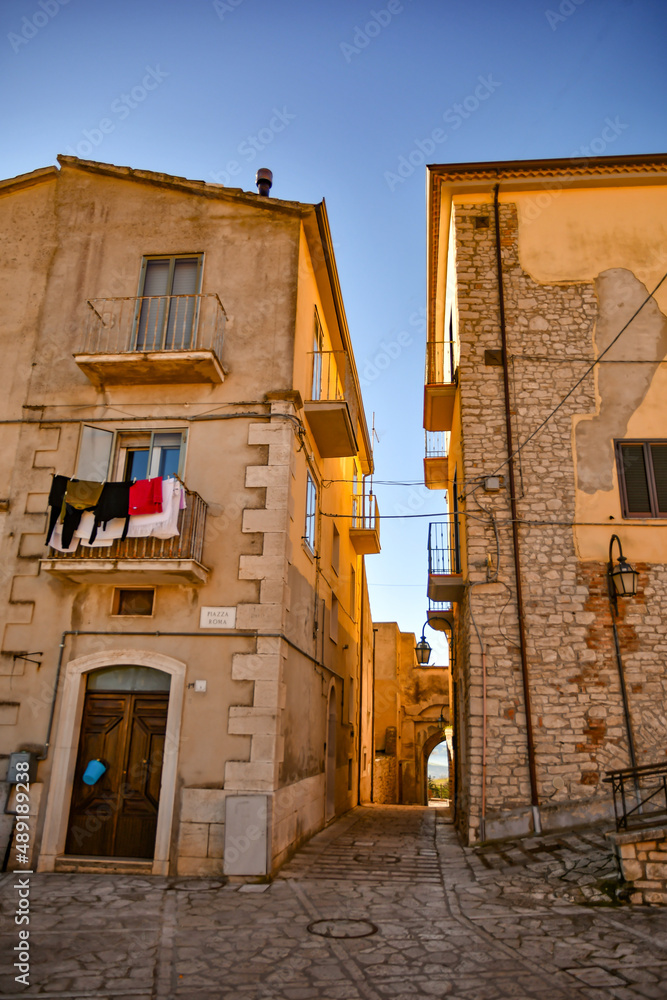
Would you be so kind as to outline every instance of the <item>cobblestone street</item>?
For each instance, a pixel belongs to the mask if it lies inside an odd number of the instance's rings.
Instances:
[[[3,876],[3,961],[0,989],[4,997],[214,1000],[401,1000],[446,997],[456,1000],[610,1000],[667,998],[667,911],[613,904],[604,887],[616,874],[602,830],[555,835],[475,849],[462,848],[443,811],[418,807],[359,807],[309,842],[270,885],[224,885],[223,881],[108,875],[35,875],[31,880],[30,945],[30,986],[15,984],[11,953],[16,942],[14,876]]]

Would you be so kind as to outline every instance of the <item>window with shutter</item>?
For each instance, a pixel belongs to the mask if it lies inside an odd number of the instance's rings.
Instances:
[[[667,517],[667,441],[622,441],[616,442],[617,462],[623,512],[625,518],[656,518]]]
[[[186,350],[195,345],[197,298],[200,288],[202,257],[197,255],[156,258],[146,258],[143,263],[138,312],[136,324],[136,349],[144,351],[177,350]]]

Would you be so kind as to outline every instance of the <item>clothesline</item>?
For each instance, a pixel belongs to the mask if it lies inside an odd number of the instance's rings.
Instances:
[[[180,511],[186,508],[186,493],[184,485],[178,476],[158,477],[130,482],[102,482],[76,479],[54,474],[49,497],[50,512],[46,543],[58,551],[74,552],[80,544],[86,547],[110,546],[114,540],[129,537],[154,537],[165,539],[178,536],[178,519]]]

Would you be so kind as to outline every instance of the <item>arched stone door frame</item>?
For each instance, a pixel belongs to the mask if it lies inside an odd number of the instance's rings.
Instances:
[[[70,660],[65,668],[58,725],[55,732],[52,767],[38,867],[38,871],[54,871],[57,857],[64,853],[86,688],[87,674],[100,668],[127,665],[145,666],[169,674],[171,678],[165,740],[165,746],[152,873],[166,875],[169,869],[169,850],[174,809],[182,713],[185,688],[186,664],[166,655],[146,650],[120,649],[93,653]]]

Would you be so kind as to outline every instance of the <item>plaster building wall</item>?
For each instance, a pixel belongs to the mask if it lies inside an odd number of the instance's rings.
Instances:
[[[664,439],[665,317],[667,306],[665,284],[650,298],[666,267],[655,247],[664,246],[667,191],[663,166],[628,167],[593,167],[582,181],[545,162],[500,177],[499,213],[512,430],[515,451],[548,416],[549,420],[515,457],[516,496],[528,679],[532,710],[539,818],[545,829],[590,821],[612,811],[610,789],[602,780],[607,770],[630,765],[605,575],[610,538],[619,535],[625,555],[640,573],[637,598],[619,602],[619,630],[638,765],[664,760],[667,735],[667,688],[663,671],[664,621],[667,605],[664,520],[623,516],[614,441]],[[447,266],[448,289],[431,312],[445,324],[452,309],[459,361],[448,475],[458,474],[463,577],[468,585],[457,609],[458,819],[469,841],[531,830],[533,824],[509,492],[505,414],[493,196],[493,178],[486,176],[473,193],[450,183],[453,235]],[[587,369],[641,306],[641,312],[599,365]],[[442,255],[450,221],[444,208],[439,238]],[[485,477],[500,475],[500,490],[485,491]],[[486,654],[485,671],[477,628]]]
[[[381,622],[374,625],[376,632],[375,667],[375,736],[376,746],[374,790],[373,801],[386,803],[425,804],[427,800],[427,760],[432,750],[446,739],[438,722],[441,713],[446,725],[450,726],[450,672],[446,667],[418,665],[415,654],[415,634],[401,632],[395,622]]]
[[[353,448],[345,457],[323,457],[303,405],[311,396],[314,309],[319,309],[326,345],[350,359],[351,348],[331,250],[325,207],[283,202],[215,185],[62,157],[59,166],[0,185],[3,254],[13,265],[11,308],[3,314],[3,483],[2,593],[0,755],[30,749],[40,757],[35,785],[34,863],[45,871],[79,863],[63,856],[87,677],[102,666],[144,666],[171,674],[155,853],[145,863],[155,873],[263,875],[275,869],[301,841],[369,793],[372,732],[369,716],[370,618],[363,563],[350,537],[354,469],[361,479],[373,462],[352,359],[346,392],[355,418]],[[114,432],[114,450],[127,431],[183,432],[185,457],[180,474],[201,516],[196,529],[204,538],[201,556],[80,560],[45,548],[47,500],[53,473],[75,476],[84,426]],[[172,365],[161,379],[127,368],[127,350],[90,353],[86,335],[94,316],[109,317],[114,336],[122,324],[121,300],[135,308],[143,258],[201,254],[200,327],[217,294],[226,314],[220,381],[192,381],[174,376],[174,357],[153,358],[152,364]],[[137,617],[114,614],[118,588],[154,588],[153,614]],[[317,484],[313,549],[305,541],[307,475]],[[199,614],[206,607],[235,609],[231,626],[202,628]],[[89,377],[91,365],[126,364],[123,378]],[[92,842],[101,818],[92,817],[81,837]],[[332,524],[337,523],[337,570],[332,569]],[[181,350],[180,363],[194,366],[205,362]],[[331,625],[331,609],[338,602],[338,631]],[[335,764],[327,768],[327,743]],[[326,493],[326,483],[344,480]]]

